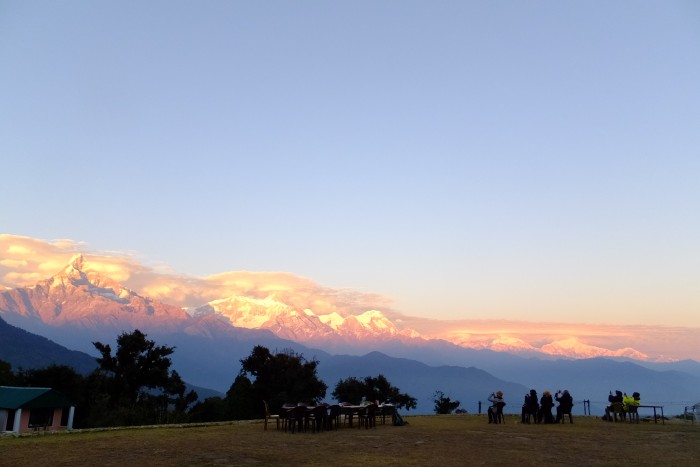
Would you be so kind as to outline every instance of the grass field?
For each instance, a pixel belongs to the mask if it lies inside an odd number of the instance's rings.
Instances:
[[[219,465],[393,465],[426,466],[500,465],[636,465],[700,466],[700,426],[674,420],[663,424],[646,423],[634,424],[604,422],[597,418],[577,417],[573,424],[549,425],[522,425],[515,416],[507,416],[505,425],[491,425],[480,415],[407,416],[408,426],[378,425],[376,429],[343,428],[332,432],[290,434],[269,427],[264,432],[262,422],[234,422],[226,424],[116,429],[0,438],[0,465],[140,466]]]

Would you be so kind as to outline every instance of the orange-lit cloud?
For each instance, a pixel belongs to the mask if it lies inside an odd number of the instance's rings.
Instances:
[[[177,306],[190,307],[202,305],[212,300],[242,295],[254,298],[271,298],[300,309],[311,308],[318,314],[337,312],[342,315],[360,313],[370,309],[388,309],[389,301],[380,295],[322,286],[309,279],[285,272],[259,272],[241,271],[227,272],[201,278],[197,278],[160,271],[140,264],[133,256],[93,251],[87,251],[85,244],[68,240],[43,240],[34,238],[3,234],[0,237],[0,285],[7,287],[19,287],[30,286],[59,272],[68,264],[73,256],[79,253],[84,254],[89,269],[102,273],[143,295]]]
[[[99,252],[87,252],[84,243],[64,239],[58,240],[44,240],[28,237],[4,234],[0,234],[0,284],[9,287],[20,287],[32,285],[57,273],[65,267],[73,256],[79,253],[84,253],[89,256],[89,264],[91,269],[105,274],[117,281],[126,283],[135,276],[148,275],[149,270],[130,257],[125,255],[118,256]]]

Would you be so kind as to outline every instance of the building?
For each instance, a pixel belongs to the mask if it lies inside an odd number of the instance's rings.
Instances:
[[[74,406],[65,396],[50,388],[14,387],[0,386],[0,431],[7,431],[17,433],[24,433],[42,430],[68,430],[72,429],[74,413]]]

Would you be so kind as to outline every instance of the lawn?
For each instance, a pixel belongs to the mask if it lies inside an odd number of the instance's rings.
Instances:
[[[665,424],[644,423],[636,424],[604,422],[594,417],[577,417],[574,424],[548,425],[523,425],[516,416],[507,416],[504,425],[488,424],[483,415],[407,416],[408,426],[378,425],[376,429],[343,428],[332,432],[290,434],[273,428],[263,431],[262,421],[221,424],[116,429],[0,438],[0,465],[7,465],[181,465],[258,465],[262,464],[317,465],[411,465],[415,466],[512,465],[653,465],[700,466],[700,425],[671,420]]]

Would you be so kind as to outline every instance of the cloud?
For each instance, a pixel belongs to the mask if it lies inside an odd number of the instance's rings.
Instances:
[[[28,255],[34,253],[34,251],[28,248],[24,247],[20,245],[9,245],[6,250],[8,254],[19,255]]]
[[[21,287],[30,286],[59,272],[68,264],[73,256],[79,253],[85,255],[85,267],[104,274],[138,293],[169,304],[185,307],[200,306],[212,300],[238,295],[261,299],[268,298],[278,300],[298,309],[312,308],[316,314],[326,314],[336,312],[344,316],[361,313],[371,308],[391,312],[389,300],[381,295],[323,286],[309,279],[286,272],[267,272],[231,271],[200,278],[166,272],[141,264],[133,255],[110,252],[90,251],[85,243],[68,240],[47,240],[4,234],[0,237],[0,285],[8,287]]]
[[[69,262],[73,256],[79,253],[87,255],[89,267],[94,270],[105,274],[117,281],[126,282],[135,274],[145,273],[149,270],[140,265],[135,259],[128,256],[115,256],[101,252],[88,252],[85,243],[65,239],[55,240],[45,240],[28,237],[5,234],[0,234],[0,284],[9,287],[22,287],[34,285],[38,281],[49,277],[61,271]]]
[[[0,234],[0,284],[9,287],[20,287],[34,284],[38,280],[44,279],[48,276],[52,275],[61,270],[72,256],[79,251],[74,243],[61,240],[55,242],[28,237],[5,234]]]
[[[27,266],[27,261],[23,260],[18,260],[7,259],[3,260],[0,260],[0,266],[5,266],[9,269],[15,269]]]
[[[240,295],[261,299],[268,298],[283,302],[295,308],[302,309],[310,308],[317,314],[327,314],[336,312],[343,316],[361,313],[370,309],[379,309],[390,311],[390,300],[378,294],[363,293],[353,290],[323,286],[309,279],[286,272],[267,272],[233,271],[206,277],[200,280],[197,285],[207,290],[209,295],[218,298]]]

